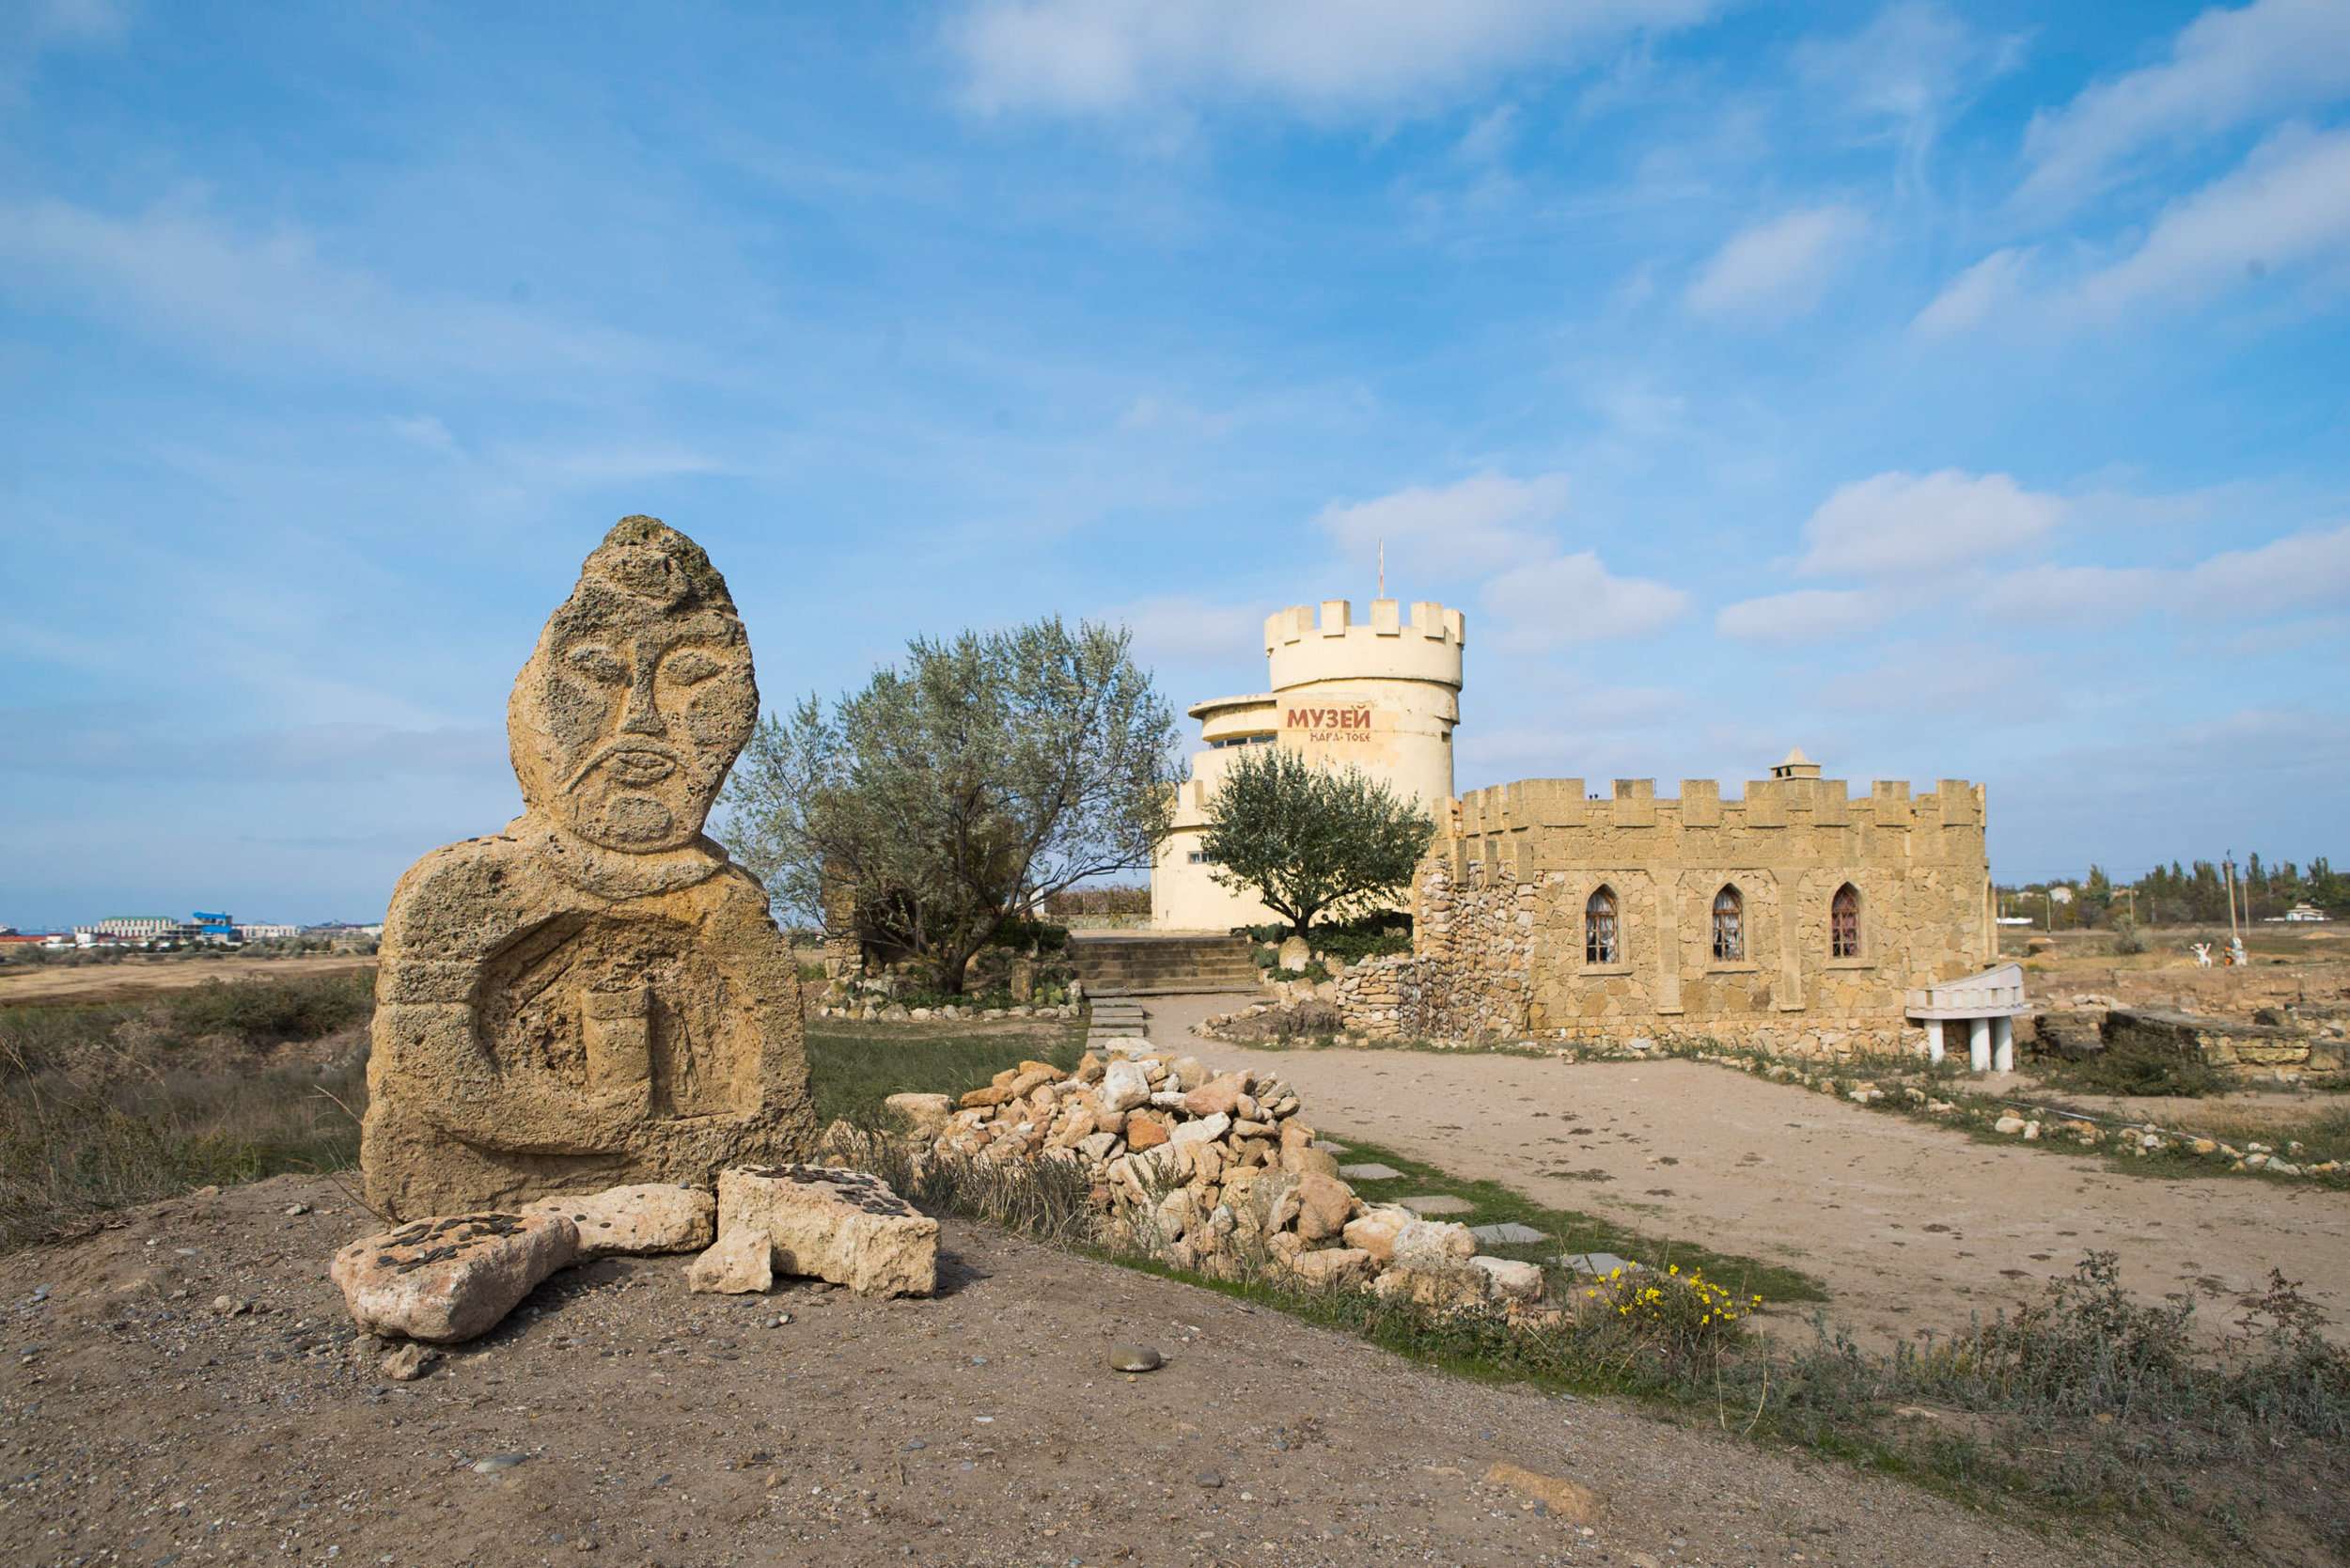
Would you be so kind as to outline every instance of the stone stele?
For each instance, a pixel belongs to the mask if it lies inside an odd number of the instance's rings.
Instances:
[[[539,1198],[631,1183],[712,1184],[727,1166],[803,1159],[815,1141],[795,969],[759,883],[701,833],[706,816],[756,721],[758,698],[747,638],[723,579],[698,545],[653,518],[621,520],[588,558],[570,596],[551,616],[509,698],[507,732],[525,810],[500,834],[441,848],[414,865],[396,886],[383,935],[361,1161],[368,1203],[395,1218],[516,1206]]]

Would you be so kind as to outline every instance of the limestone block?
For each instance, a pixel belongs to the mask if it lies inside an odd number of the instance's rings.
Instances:
[[[1415,1218],[1396,1232],[1392,1252],[1395,1266],[1407,1268],[1444,1269],[1463,1265],[1476,1254],[1476,1240],[1465,1224]]]
[[[948,1117],[954,1112],[954,1103],[946,1095],[922,1095],[918,1093],[903,1093],[882,1100],[882,1107],[897,1114],[904,1121],[908,1131],[917,1137],[935,1137],[948,1129]]]
[[[446,1343],[470,1340],[492,1328],[544,1278],[572,1261],[580,1246],[576,1226],[564,1215],[483,1212],[424,1219],[345,1246],[334,1258],[329,1270],[359,1328],[383,1336]]]
[[[561,1197],[539,1200],[523,1208],[523,1215],[558,1214],[572,1220],[579,1232],[579,1262],[615,1255],[649,1255],[697,1250],[711,1246],[715,1231],[715,1199],[711,1190],[670,1184],[650,1184],[616,1187],[592,1195]]]
[[[1397,1264],[1379,1274],[1373,1282],[1373,1291],[1384,1298],[1398,1298],[1427,1306],[1450,1309],[1479,1306],[1488,1301],[1493,1280],[1485,1272],[1457,1261],[1447,1264],[1428,1266]]]
[[[1152,1090],[1148,1076],[1143,1065],[1132,1059],[1121,1058],[1108,1062],[1097,1092],[1100,1104],[1106,1111],[1122,1112],[1142,1105],[1149,1100]]]
[[[1286,1264],[1301,1281],[1309,1285],[1326,1288],[1356,1287],[1371,1278],[1374,1266],[1371,1255],[1357,1248],[1340,1247],[1298,1251],[1286,1257]]]
[[[1184,1093],[1183,1107],[1197,1117],[1235,1114],[1240,1101],[1246,1095],[1248,1074],[1241,1072],[1220,1074]]]
[[[1232,1129],[1233,1123],[1229,1116],[1218,1114],[1198,1120],[1182,1122],[1172,1129],[1171,1141],[1179,1145],[1213,1142]]]
[[[723,579],[697,545],[652,518],[629,517],[609,531],[543,629],[508,703],[509,745],[525,810],[503,831],[431,852],[401,877],[385,916],[360,1162],[370,1206],[397,1217],[509,1207],[563,1191],[654,1181],[708,1184],[729,1163],[803,1157],[815,1139],[801,1032],[801,984],[760,885],[700,831],[724,778],[757,720],[758,698],[746,636]]]
[[[760,1294],[773,1288],[773,1248],[766,1235],[755,1227],[738,1226],[722,1232],[715,1244],[689,1263],[686,1276],[688,1292],[707,1294]]]
[[[1507,1301],[1535,1301],[1542,1297],[1544,1288],[1543,1269],[1534,1262],[1506,1260],[1479,1254],[1470,1260],[1470,1265],[1487,1276],[1490,1294],[1496,1299]]]
[[[1332,1175],[1308,1173],[1297,1177],[1298,1214],[1296,1223],[1299,1234],[1309,1241],[1323,1241],[1340,1236],[1354,1211],[1356,1201],[1352,1188]]]
[[[1363,1250],[1377,1263],[1384,1266],[1393,1259],[1397,1237],[1406,1227],[1422,1222],[1409,1210],[1393,1204],[1371,1205],[1364,1214],[1345,1224],[1342,1234],[1347,1247]]]
[[[876,1176],[839,1168],[788,1165],[725,1169],[717,1181],[721,1231],[744,1229],[766,1235],[771,1246],[774,1266],[782,1273],[814,1276],[870,1295],[930,1294],[935,1291],[938,1222],[916,1212]]]

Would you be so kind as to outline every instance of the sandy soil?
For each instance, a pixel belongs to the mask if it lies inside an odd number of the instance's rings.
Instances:
[[[1230,998],[1153,997],[1147,1006],[1152,1036],[1162,1044],[1189,1040],[1206,1061],[1273,1068],[1298,1089],[1316,1130],[1342,1141],[1351,1130],[1465,1177],[1498,1180],[1541,1200],[1807,1270],[1827,1285],[1835,1317],[1893,1338],[1959,1325],[2013,1300],[2093,1248],[2118,1251],[2128,1285],[2152,1296],[2201,1284],[2232,1292],[2255,1286],[2280,1267],[2340,1320],[2350,1319],[2350,1198],[2318,1189],[2244,1180],[2163,1180],[2111,1171],[2095,1159],[2032,1147],[1976,1143],[1962,1134],[1709,1065],[1684,1061],[1575,1063],[1508,1056],[1383,1050],[1252,1051],[1198,1038],[1190,1027],[1230,1005]],[[1544,1173],[1603,1171],[1605,1182]]]
[[[127,959],[118,963],[67,966],[11,964],[0,967],[0,1005],[26,1002],[106,1002],[134,1000],[152,992],[197,986],[209,980],[263,977],[288,980],[376,967],[375,957],[355,954],[266,958],[184,959],[173,956]]]
[[[290,1177],[129,1212],[126,1226],[69,1246],[0,1259],[8,1352],[0,1374],[0,1560],[11,1564],[281,1562],[396,1564],[2122,1564],[2140,1558],[2109,1540],[2044,1539],[1903,1486],[1613,1407],[1441,1377],[1364,1344],[1212,1294],[950,1222],[948,1289],[938,1300],[877,1303],[805,1283],[760,1298],[688,1296],[678,1260],[611,1260],[556,1275],[502,1327],[410,1385],[384,1381],[374,1346],[354,1337],[324,1266],[335,1247],[372,1227],[332,1184]],[[1580,1481],[1604,1498],[1591,1525],[1538,1513],[1478,1480],[1496,1458]],[[1104,1354],[1119,1339],[1152,1343],[1169,1364],[1137,1380],[1108,1372]],[[232,1317],[209,1309],[224,1294],[255,1309]]]

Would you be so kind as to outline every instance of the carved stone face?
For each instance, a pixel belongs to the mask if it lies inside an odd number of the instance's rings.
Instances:
[[[686,846],[699,834],[720,787],[756,723],[758,699],[747,639],[721,578],[692,541],[650,518],[625,518],[588,559],[570,599],[552,615],[509,703],[509,746],[526,807],[581,839],[618,852],[650,854]]]

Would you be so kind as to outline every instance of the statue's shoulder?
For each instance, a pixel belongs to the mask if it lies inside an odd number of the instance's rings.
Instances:
[[[420,921],[436,924],[454,906],[502,902],[525,846],[508,832],[446,844],[425,854],[401,875],[394,889],[386,917],[385,941],[390,945]]]

